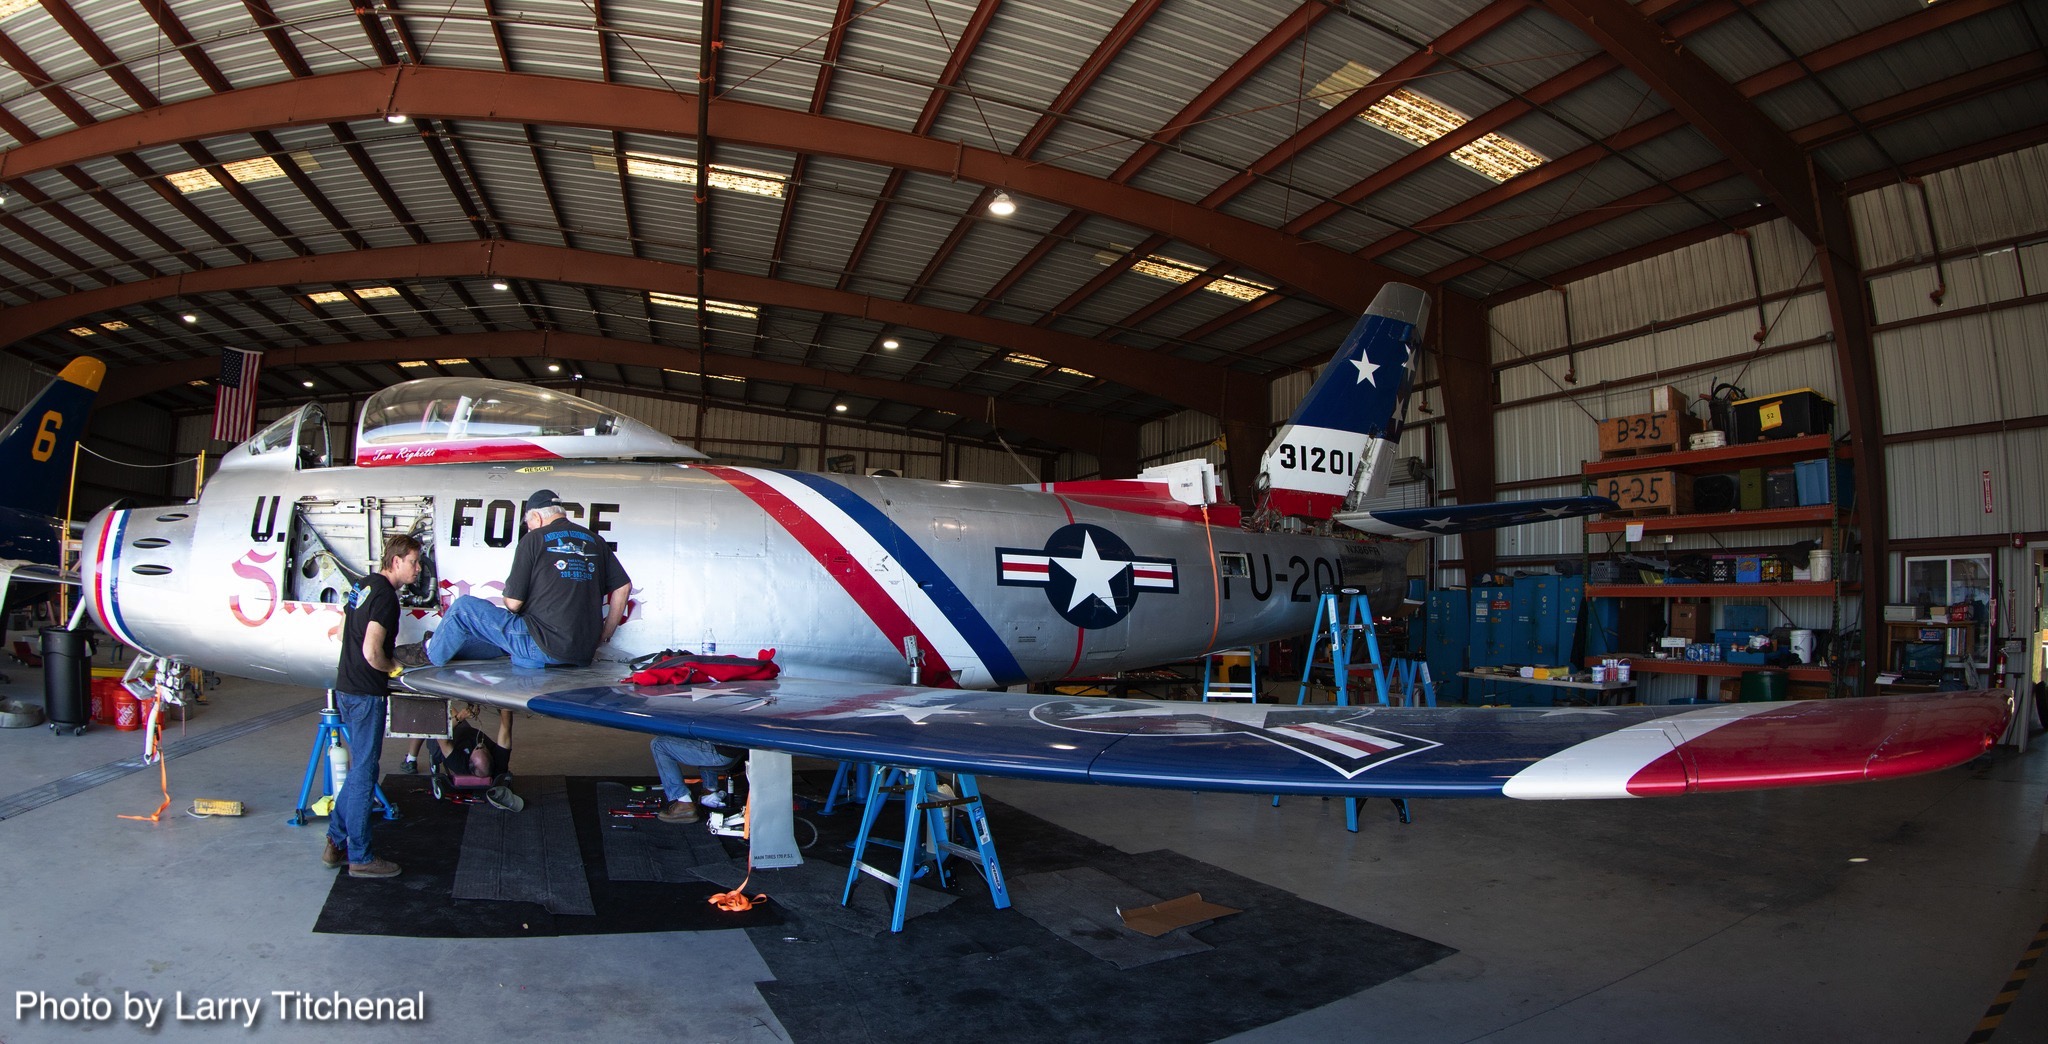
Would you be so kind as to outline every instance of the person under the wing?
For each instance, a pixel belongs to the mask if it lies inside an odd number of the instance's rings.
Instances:
[[[719,774],[733,767],[738,760],[707,741],[668,736],[657,736],[649,743],[666,801],[656,817],[664,823],[695,823],[701,817],[686,777],[693,771],[707,790],[701,802],[702,808],[722,812],[728,807],[718,785]]]

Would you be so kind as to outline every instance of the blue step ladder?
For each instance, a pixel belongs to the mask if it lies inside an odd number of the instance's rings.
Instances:
[[[1256,703],[1259,696],[1257,676],[1257,649],[1245,648],[1213,651],[1205,655],[1202,702],[1222,699],[1242,699]],[[1243,682],[1229,681],[1229,671],[1240,664],[1244,665],[1248,678]],[[1219,680],[1219,668],[1222,673]]]
[[[1321,594],[1315,613],[1316,624],[1305,656],[1296,705],[1305,705],[1318,646],[1326,645],[1330,652],[1337,706],[1349,706],[1349,684],[1358,636],[1364,636],[1378,701],[1383,707],[1389,704],[1388,674],[1383,662],[1368,600],[1356,588],[1344,588],[1341,592],[1326,590]]]
[[[920,860],[930,858],[942,888],[945,883],[944,859],[953,855],[976,865],[987,883],[996,909],[1007,909],[1011,904],[974,775],[954,773],[951,797],[941,791],[936,770],[912,766],[876,766],[865,797],[865,806],[841,903],[846,906],[862,874],[877,878],[895,890],[890,932],[901,932],[905,921],[910,881]],[[901,842],[870,837],[876,820],[888,797],[900,795],[904,798],[905,834]],[[869,843],[901,848],[902,853],[895,875],[863,861]],[[965,814],[973,847],[953,841],[947,824],[954,814]]]
[[[1382,656],[1368,599],[1355,588],[1345,588],[1340,591],[1323,590],[1316,609],[1316,627],[1307,650],[1296,705],[1305,704],[1318,645],[1325,642],[1330,650],[1337,706],[1349,706],[1349,684],[1358,637],[1363,637],[1379,705],[1390,706],[1389,666]],[[1360,798],[1345,798],[1347,831],[1357,833]],[[1405,799],[1391,799],[1403,825],[1413,821]],[[1434,683],[1428,680],[1427,665],[1422,663],[1420,675],[1426,685],[1431,707],[1435,706]],[[1407,679],[1411,703],[1415,673],[1410,669],[1402,676]],[[1272,804],[1277,808],[1281,799],[1275,794]],[[1399,664],[1413,661],[1393,661]]]
[[[1426,700],[1426,705],[1433,708],[1438,705],[1433,680],[1426,660],[1415,658],[1391,658],[1388,662],[1387,669],[1391,685],[1397,683],[1405,706],[1421,706],[1421,700]]]
[[[346,732],[340,717],[333,689],[328,689],[325,707],[321,710],[315,738],[307,764],[294,814],[287,821],[287,825],[302,826],[316,816],[312,810],[313,794],[317,776],[329,795],[338,795],[341,781],[333,780],[331,772],[321,773],[330,746],[338,743],[346,748]],[[398,812],[383,792],[380,781],[373,789],[373,808],[382,812],[386,821],[398,819]],[[354,752],[350,750],[352,772],[354,769]]]

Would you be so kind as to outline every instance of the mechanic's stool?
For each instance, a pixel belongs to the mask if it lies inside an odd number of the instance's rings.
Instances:
[[[901,932],[905,920],[909,883],[921,856],[919,829],[925,832],[924,842],[943,887],[945,882],[944,859],[950,854],[976,864],[990,889],[995,908],[1004,910],[1011,905],[974,775],[959,772],[953,775],[953,797],[940,792],[936,772],[928,767],[877,767],[867,791],[862,822],[856,837],[852,863],[841,901],[846,906],[862,873],[872,876],[895,888],[891,932]],[[898,870],[893,876],[862,861],[874,823],[888,796],[897,793],[903,795],[906,824]],[[951,841],[947,825],[950,815],[963,811],[968,818],[967,831],[974,840],[974,848]],[[873,839],[878,845],[899,846],[897,841]]]
[[[313,790],[323,760],[328,760],[330,772],[323,774],[327,796],[337,796],[345,777],[336,779],[335,768],[345,775],[348,756],[337,751],[342,764],[336,765],[328,755],[335,746],[346,750],[345,731],[336,704],[334,693],[330,688],[327,692],[327,702],[321,711],[315,739],[308,760],[294,815],[286,821],[291,825],[304,825],[315,816]],[[373,804],[389,821],[398,818],[398,812],[383,792],[380,783],[373,787]]]

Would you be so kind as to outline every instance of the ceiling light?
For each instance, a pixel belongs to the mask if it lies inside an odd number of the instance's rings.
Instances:
[[[186,313],[181,316],[182,320],[188,324],[195,324],[199,321],[195,313]]]
[[[384,116],[384,121],[388,124],[400,125],[409,123],[409,116],[401,113],[389,113]]]
[[[848,406],[843,403],[835,403],[833,409],[837,412],[845,412],[848,410]]]
[[[1006,217],[1014,214],[1017,209],[1017,203],[1005,192],[999,191],[990,201],[987,208],[990,214],[1000,217]]]
[[[887,350],[894,350],[900,348],[900,341],[893,337],[883,339],[882,347]]]
[[[304,388],[313,388],[316,383],[310,380],[306,380],[301,382]]]
[[[561,370],[559,364],[549,364],[547,367],[548,372],[553,373],[557,373]]]
[[[495,281],[491,284],[493,290],[498,291],[505,291],[509,290],[509,284],[501,280]]]

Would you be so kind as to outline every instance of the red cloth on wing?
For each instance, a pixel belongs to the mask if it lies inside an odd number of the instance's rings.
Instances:
[[[774,649],[762,649],[755,658],[696,654],[685,651],[663,657],[633,672],[626,680],[637,685],[685,684],[707,681],[769,680],[779,676],[779,666],[773,662]]]

